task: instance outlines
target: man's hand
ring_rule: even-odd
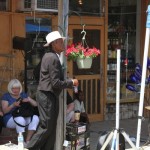
[[[12,105],[16,107],[20,107],[20,101],[17,102],[17,101],[12,104]]]
[[[78,86],[79,84],[78,80],[77,79],[73,79],[73,84],[74,86]]]
[[[21,101],[24,102],[30,102],[30,99],[29,98],[25,98]]]

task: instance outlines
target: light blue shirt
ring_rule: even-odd
[[[74,102],[75,105],[74,109],[75,111],[79,110],[81,112],[85,112],[84,104],[82,100],[81,104],[80,101],[76,99]]]

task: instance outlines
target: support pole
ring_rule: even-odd
[[[62,150],[63,148],[63,143],[65,138],[66,132],[66,91],[65,89],[63,93],[62,91],[59,97],[59,113],[57,121],[56,139],[55,146],[55,150]],[[63,36],[67,37],[68,33],[68,15],[67,15],[66,19],[65,17],[68,13],[69,7],[69,0],[58,0],[58,27],[61,27],[57,29],[61,31],[59,32],[64,35]],[[67,67],[66,58],[64,55],[64,53],[61,53],[60,59],[62,67],[63,67],[64,71],[64,79],[66,79],[67,70],[66,65]],[[65,42],[65,47],[67,44],[67,39],[63,42]],[[59,29],[64,29],[63,31]],[[65,23],[64,22],[64,17],[65,19]],[[65,33],[62,33],[63,32]]]
[[[116,128],[114,132],[114,136],[113,138],[111,150],[114,150],[114,146],[116,150],[120,149],[119,148],[119,136],[116,135],[119,135],[119,126],[120,114],[119,116],[120,112],[120,49],[117,49],[117,67],[116,82]]]
[[[117,77],[116,84],[116,129],[119,130],[119,126],[120,114],[120,53],[121,55],[120,49],[117,49],[117,74],[116,79]]]
[[[136,147],[139,148],[140,144],[140,140],[141,128],[142,118],[143,112],[144,96],[145,86],[146,74],[147,64],[148,52],[149,44],[150,28],[150,4],[148,7],[147,13],[148,12],[146,27],[145,43],[144,52],[143,61],[142,76],[141,84],[140,97],[139,107],[138,120],[137,134]]]
[[[110,142],[112,138],[112,141],[111,150],[119,150],[119,135],[120,131],[119,126],[120,114],[119,116],[120,112],[120,52],[121,54],[120,49],[117,49],[117,66],[116,81],[116,127],[114,131],[112,131],[108,137],[108,138],[103,145],[101,149],[102,150],[104,150],[109,142]],[[138,150],[137,149],[134,145],[132,141],[130,139],[125,133],[123,130],[122,132],[121,132],[124,137],[128,142],[134,150]]]
[[[114,130],[113,132],[112,130],[107,139],[100,150],[105,150],[106,147],[111,140],[114,134]]]

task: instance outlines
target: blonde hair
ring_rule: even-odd
[[[22,91],[22,87],[21,82],[17,79],[13,79],[8,83],[8,87],[7,88],[9,93],[13,94],[12,89],[13,88],[15,87],[20,88],[20,94]]]

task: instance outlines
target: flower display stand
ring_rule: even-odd
[[[76,62],[79,69],[87,69],[91,68],[92,62],[92,58],[77,58]]]

